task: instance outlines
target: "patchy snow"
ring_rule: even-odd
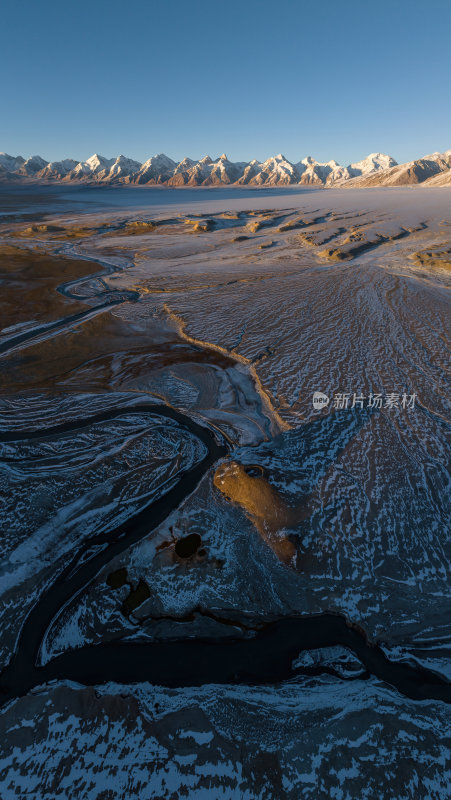
[[[395,800],[440,800],[449,796],[451,785],[449,747],[451,729],[448,711],[441,703],[413,703],[371,680],[345,683],[329,676],[323,679],[304,678],[275,687],[236,687],[208,686],[186,690],[166,690],[146,685],[131,688],[112,684],[95,691],[62,684],[15,702],[0,713],[0,781],[14,796],[32,793],[33,800],[64,799],[69,796],[84,800],[100,796],[111,787],[124,798],[138,797],[142,800],[198,798],[233,800],[315,800],[319,797],[375,799],[386,784]]]

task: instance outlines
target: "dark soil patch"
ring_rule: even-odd
[[[182,558],[188,558],[195,554],[198,550],[202,543],[201,536],[195,533],[193,533],[181,538],[177,542],[175,546],[175,551],[178,556]]]
[[[140,579],[136,588],[131,590],[130,593],[123,603],[122,610],[124,614],[128,615],[141,605],[146,600],[150,597],[150,589],[144,580]]]
[[[106,582],[109,587],[115,590],[121,588],[127,581],[127,568],[123,567],[111,573],[107,577]]]

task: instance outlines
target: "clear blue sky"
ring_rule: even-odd
[[[227,155],[233,160],[263,159],[280,152],[294,162],[309,154],[322,161],[334,158],[345,164],[376,151],[388,152],[400,161],[451,148],[451,4],[445,0],[376,0],[272,0],[40,0],[2,0],[0,16],[1,40],[0,150],[26,156],[37,153],[52,160],[68,156],[83,160],[96,151],[110,158],[121,153],[140,160],[162,151],[174,158]]]

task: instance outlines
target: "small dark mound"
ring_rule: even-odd
[[[150,597],[150,589],[144,580],[140,579],[137,586],[132,590],[130,592],[128,596],[124,601],[122,608],[123,613],[128,616],[131,613]]]
[[[105,582],[113,589],[117,589],[121,587],[126,583],[127,579],[127,568],[119,568],[119,569],[109,574]]]
[[[176,542],[175,547],[175,551],[178,556],[182,558],[188,558],[196,553],[202,542],[200,534],[193,533],[181,538]]]

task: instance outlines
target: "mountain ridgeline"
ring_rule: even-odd
[[[341,166],[334,160],[322,163],[309,156],[296,163],[291,163],[281,153],[264,161],[230,162],[225,154],[213,161],[208,155],[197,161],[187,157],[178,163],[164,154],[154,155],[142,163],[121,155],[116,158],[109,159],[96,154],[85,161],[70,159],[48,162],[39,156],[27,158],[0,153],[0,182],[69,182],[182,186],[247,185],[261,186],[272,185],[302,185],[337,186],[346,185],[359,187],[409,185],[407,184],[451,185],[451,149],[443,153],[436,153],[400,165],[389,155],[374,152],[364,159],[346,166]]]

